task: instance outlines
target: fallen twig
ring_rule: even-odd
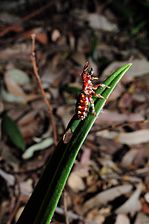
[[[37,83],[38,85],[44,100],[45,104],[47,105],[49,117],[50,118],[53,132],[54,145],[55,144],[56,146],[57,142],[57,136],[56,125],[53,117],[51,104],[50,104],[48,99],[47,98],[46,94],[42,86],[41,80],[38,72],[38,67],[36,57],[35,42],[36,34],[32,34],[31,36],[32,40],[32,51],[31,56],[32,64],[34,72],[35,77],[37,81]]]

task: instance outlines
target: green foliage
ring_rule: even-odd
[[[95,109],[97,116],[93,116],[89,113],[85,120],[78,120],[75,115],[68,125],[65,133],[56,148],[54,152],[52,157],[48,163],[46,168],[35,189],[17,224],[24,224],[28,223],[41,224],[49,224],[51,220],[60,197],[67,180],[70,172],[80,149],[89,132],[95,121],[97,117],[101,111],[107,99],[112,92],[115,87],[123,76],[128,70],[132,64],[126,64],[113,73],[105,80],[104,84],[111,88],[100,87],[96,92],[104,97],[104,99],[100,99],[94,98],[95,104]]]
[[[9,138],[12,143],[16,146],[23,151],[24,151],[25,147],[25,145],[24,140],[20,131],[15,122],[6,114],[4,114],[2,118],[2,129],[4,132]]]

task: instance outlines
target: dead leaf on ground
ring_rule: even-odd
[[[96,136],[100,136],[108,139],[116,139],[114,140],[120,143],[131,145],[139,144],[144,143],[145,143],[149,142],[149,129],[143,129],[141,130],[125,133],[120,133],[113,131],[104,130],[96,133],[98,135]]]
[[[132,81],[134,77],[142,76],[145,75],[149,75],[149,61],[144,58],[142,59],[137,59],[131,60],[132,66],[125,76],[124,75],[123,82],[128,82]],[[116,69],[122,65],[125,64],[129,63],[128,61],[125,61],[121,62],[114,62],[109,65],[104,71],[103,73],[105,77],[106,76],[110,74]]]
[[[102,15],[95,13],[82,13],[81,18],[86,20],[88,21],[90,26],[94,29],[97,29],[109,32],[116,32],[118,30],[117,25],[111,22],[103,15]]]
[[[90,199],[86,202],[85,202],[83,210],[83,212],[87,212],[88,210],[93,208],[95,207],[99,207],[99,206],[107,204],[108,202],[123,194],[129,193],[131,191],[132,187],[133,186],[129,184],[125,184],[125,185],[118,186],[104,191],[98,194]]]
[[[2,176],[6,181],[8,185],[9,186],[13,186],[15,182],[15,179],[13,175],[5,172],[6,171],[4,171],[0,169],[0,176]]]
[[[127,122],[142,121],[144,120],[144,118],[141,114],[137,113],[132,113],[128,114],[124,113],[118,113],[117,111],[113,111],[107,110],[105,109],[100,115],[97,119],[96,122],[96,124],[101,124],[103,122],[107,122],[112,124],[114,122]]]
[[[115,224],[130,224],[130,221],[128,217],[124,214],[118,214],[118,216],[117,216]]]
[[[85,189],[85,185],[81,177],[75,173],[73,172],[70,176],[68,180],[68,185],[74,192],[78,192],[84,190]]]
[[[49,147],[53,144],[53,140],[52,138],[48,138],[43,140],[42,141],[31,146],[27,149],[25,151],[22,156],[23,159],[30,159],[34,154],[34,152],[39,151],[40,151],[47,148],[48,147]]]
[[[141,193],[142,193],[143,189],[143,187],[142,183],[138,185],[137,188],[132,195],[123,205],[119,207],[116,211],[117,214],[124,213],[122,214],[129,213],[134,213],[140,210],[141,210],[141,203],[139,198]]]

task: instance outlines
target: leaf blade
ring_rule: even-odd
[[[68,177],[76,158],[79,151],[81,147],[96,119],[97,118],[89,114],[85,119],[81,121],[76,119],[76,115],[72,118],[64,135],[65,135],[68,130],[72,131],[72,135],[67,143],[63,142],[63,137],[56,148],[52,157],[48,163],[46,168],[41,178],[38,183],[36,188],[31,197],[22,215],[17,224],[24,224],[29,223],[39,224],[37,223],[44,224],[49,224],[53,216],[55,209],[65,185]],[[103,95],[106,99],[95,99],[95,109],[98,116],[100,112],[105,103],[107,98],[112,92],[115,87],[123,76],[128,70],[132,64],[126,64],[121,67],[115,72],[111,74],[109,78],[106,79],[105,84],[111,87],[110,89],[106,89],[101,86],[96,92]],[[38,205],[37,202],[37,197],[38,199]]]
[[[23,151],[25,150],[25,143],[22,135],[19,129],[16,124],[17,123],[10,118],[12,117],[10,117],[6,114],[4,114],[2,118],[2,128],[3,130],[9,138],[13,144]]]

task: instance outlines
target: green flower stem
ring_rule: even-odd
[[[75,115],[72,119],[68,125],[65,133],[56,148],[51,159],[49,161],[42,176],[41,177],[35,189],[20,218],[16,224],[49,224],[53,216],[54,212],[67,180],[70,172],[75,161],[77,155],[83,143],[87,136],[97,117],[101,111],[107,99],[112,92],[115,87],[123,76],[128,70],[132,64],[126,64],[121,67],[115,72],[110,75],[103,83],[111,88],[100,87],[96,92],[104,97],[104,99],[100,99],[94,98],[95,104],[96,117],[90,114],[83,120],[77,120]]]

